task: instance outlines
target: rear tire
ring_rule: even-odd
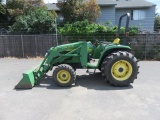
[[[136,58],[130,53],[125,51],[120,51],[113,53],[109,56],[105,58],[103,62],[101,67],[102,73],[104,76],[106,81],[112,85],[115,86],[126,86],[130,85],[131,82],[132,84],[134,80],[137,79],[138,69],[138,62]]]
[[[76,74],[73,68],[69,65],[65,64],[60,64],[62,65],[58,65],[53,72],[53,77],[57,85],[60,86],[65,87],[70,86],[74,83],[76,78]]]

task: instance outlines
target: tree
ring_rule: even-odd
[[[57,5],[59,8],[63,17],[64,17],[64,21],[67,22],[72,23],[76,21],[82,21],[86,19],[90,22],[95,22],[95,21],[99,15],[100,13],[100,8],[97,4],[95,0],[91,0],[87,2],[83,2],[83,0],[67,0],[67,2],[62,2],[57,4]]]
[[[45,7],[43,1],[41,0],[36,0],[33,2],[31,2],[27,0],[7,0],[7,1],[6,5],[4,5],[0,4],[0,16],[3,16],[1,17],[0,18],[1,25],[2,24],[4,25],[5,23],[7,27],[8,26],[12,25],[15,21],[17,16],[24,15],[31,11],[32,11],[37,8],[40,7]]]
[[[100,14],[100,7],[97,5],[96,0],[92,0],[88,1],[84,3],[83,4],[77,11],[78,19],[79,20],[81,21],[86,19],[90,22],[95,22],[98,17]]]
[[[154,26],[154,30],[156,31],[160,31],[160,15],[156,15],[155,17]]]
[[[8,0],[6,4],[6,7],[9,13],[10,17],[10,20],[11,18],[14,23],[15,19],[17,16],[26,14],[30,11],[32,11],[38,7],[44,7],[43,1],[41,0],[35,0],[34,3],[30,1],[26,0]]]
[[[0,1],[0,28],[3,27],[1,28],[6,28],[6,27],[8,24],[8,13],[6,9],[6,7],[3,3],[2,5]]]
[[[40,7],[40,8],[35,9],[32,11],[31,11],[26,15],[21,15],[16,18],[16,22],[10,27],[10,30],[13,32],[19,33],[20,32],[35,34],[46,33],[52,33],[55,29],[55,23],[56,13],[53,14],[53,10],[52,12],[50,12],[45,8]]]
[[[57,7],[59,8],[61,13],[64,18],[64,21],[67,22],[73,22],[77,20],[77,17],[76,10],[79,9],[80,5],[82,4],[82,0],[67,0],[67,2],[63,2],[57,3]]]

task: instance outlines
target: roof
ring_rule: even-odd
[[[154,4],[145,0],[97,0],[97,4],[101,6],[112,5],[116,5],[116,8],[136,8],[149,7],[157,5],[155,4]],[[89,0],[84,0],[87,1]]]
[[[46,6],[48,9],[48,10],[52,10],[59,11],[59,9],[56,5],[56,4],[51,3],[47,3]]]
[[[147,7],[156,6],[156,4],[154,4],[145,0],[97,0],[97,4],[100,6],[111,6],[116,5],[114,6],[118,9],[123,8],[142,8]],[[59,8],[55,5],[57,4],[49,3],[47,5],[46,3],[46,8],[47,6],[48,10],[52,10],[59,11]],[[84,0],[87,1],[89,0]]]
[[[106,0],[97,0],[98,2],[97,1],[98,5],[103,6],[107,6],[116,5],[114,1],[112,0],[107,0],[107,3]],[[51,10],[60,11],[58,7],[57,8],[56,3],[47,3],[46,6],[48,9],[49,10]],[[89,0],[84,0],[87,1]]]
[[[108,1],[104,0],[97,0],[97,4],[101,6],[107,6],[116,5],[116,3],[112,0],[106,0]],[[59,9],[56,5],[56,3],[47,3],[46,6],[48,9],[48,10],[52,10],[59,11]],[[86,1],[90,1],[88,0],[83,0]]]
[[[96,0],[98,5],[101,6],[105,6],[116,5],[115,0]],[[83,0],[86,1],[90,1],[88,0]]]
[[[123,0],[122,0],[115,1],[116,5],[117,3],[116,8],[136,8],[149,7],[157,5],[155,4],[154,4],[145,0],[127,0],[129,1]]]

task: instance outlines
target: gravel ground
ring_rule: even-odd
[[[76,70],[77,76],[76,84],[71,87],[63,88],[56,86],[52,78],[52,72],[47,73],[46,77],[42,80],[40,84],[29,90],[15,90],[14,87],[20,80],[22,77],[22,73],[30,69],[41,61],[43,59],[24,59],[4,58],[0,60],[0,120],[160,120],[160,61],[143,61],[139,62],[140,68],[140,73],[138,77],[132,85],[128,87],[113,87],[106,83],[98,70],[95,74],[91,75],[87,75],[86,70]]]

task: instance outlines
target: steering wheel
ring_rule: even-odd
[[[96,42],[97,43],[93,43],[97,45],[108,44],[112,42],[101,41],[97,40],[99,39],[93,38]]]
[[[102,44],[99,40],[93,37],[93,38],[95,41],[95,43],[92,43],[96,45]]]

